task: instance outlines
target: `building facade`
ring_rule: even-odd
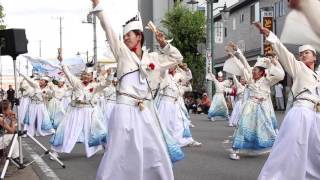
[[[274,1],[266,0],[243,0],[227,8],[230,13],[228,20],[222,20],[221,13],[217,14],[214,18],[215,28],[215,41],[214,54],[215,68],[219,68],[222,67],[224,62],[227,58],[224,52],[224,47],[231,41],[237,44],[239,48],[243,50],[245,55],[249,61],[254,61],[258,56],[262,54],[262,37],[258,30],[253,24],[252,22],[261,21],[261,17],[260,13],[266,8],[272,11],[274,16],[273,21],[273,33],[274,31],[279,38],[284,24],[285,18],[289,11],[287,1],[285,0],[278,0]],[[289,50],[296,50],[292,52],[297,52],[296,48],[289,45]]]
[[[161,29],[161,30],[166,31],[166,29],[161,25],[161,21],[169,10],[174,7],[174,5],[178,0],[138,0],[138,6],[140,13],[141,11],[141,16],[143,20],[143,24],[145,25],[150,21],[152,21],[155,25]],[[148,30],[144,30],[145,38],[145,44],[146,48],[151,50],[152,51],[156,50],[158,48],[158,44],[155,39],[154,35]],[[194,10],[198,10],[200,7],[200,10],[205,10],[202,8],[206,1],[204,0],[197,0],[198,4],[191,5],[187,3],[191,0],[180,0],[181,4]]]

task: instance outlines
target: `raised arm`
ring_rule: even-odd
[[[215,75],[210,72],[206,75],[206,79],[214,82],[218,82],[218,81],[215,76]]]
[[[31,87],[35,88],[39,87],[39,84],[35,81],[29,77],[24,75],[25,74],[20,73],[20,71],[18,70],[16,71],[29,83]]]
[[[239,59],[246,69],[249,69],[247,70],[251,69],[251,67],[248,62],[246,58],[243,54],[241,50],[238,48],[237,49],[235,53],[235,56]]]
[[[102,76],[103,78],[101,79],[103,80],[97,83],[96,84],[96,93],[98,93],[102,91],[107,87],[110,86],[113,78],[113,75],[111,73],[111,69],[108,69],[106,73],[104,74],[103,72]]]
[[[269,70],[269,76],[266,78],[269,80],[270,84],[270,86],[272,86],[279,82],[280,81],[284,79],[285,75],[285,73],[282,67],[278,61],[274,61],[271,66]]]
[[[81,82],[80,79],[79,80],[76,76],[71,73],[67,65],[63,65],[62,67],[63,73],[64,71],[65,76],[68,80],[69,81],[71,86],[74,88],[82,88]]]
[[[109,44],[115,58],[117,60],[119,56],[121,49],[121,47],[125,48],[125,45],[119,40],[119,36],[114,30],[111,25],[110,21],[106,14],[103,10],[102,4],[97,0],[93,0],[93,2],[94,8],[92,12],[97,16],[104,31]]]
[[[162,48],[160,48],[161,53],[151,53],[156,56],[160,65],[161,69],[169,69],[169,68],[174,66],[177,65],[182,62],[183,58],[183,57],[178,49],[173,46],[172,45],[168,43],[167,45]]]
[[[235,85],[237,88],[242,87],[242,84],[240,83],[235,75],[233,75],[233,81]]]
[[[269,34],[264,34],[268,37],[267,38],[266,40],[271,43],[273,48],[277,55],[282,66],[291,77],[294,77],[297,73],[300,68],[302,68],[302,62],[297,61],[294,55],[290,52],[288,50],[280,41],[276,35],[273,32],[269,31]]]

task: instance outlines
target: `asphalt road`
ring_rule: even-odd
[[[196,127],[191,129],[194,139],[203,143],[202,147],[183,148],[187,157],[184,160],[179,162],[174,165],[175,180],[253,180],[257,178],[262,167],[268,155],[266,155],[255,157],[241,157],[241,159],[237,161],[229,160],[225,142],[233,135],[234,128],[226,126],[229,124],[225,121],[220,121],[212,122],[208,121],[205,115],[191,115],[191,118]],[[61,160],[66,164],[66,169],[61,168],[61,166],[54,161],[49,160],[48,155],[42,158],[49,167],[44,166],[40,167],[37,163],[33,163],[33,168],[40,179],[58,179],[54,176],[64,180],[89,180],[94,179],[99,164],[102,156],[102,151],[88,159],[85,156],[84,146],[81,144],[77,144],[71,154],[61,154]],[[36,154],[42,154],[43,151],[29,139],[25,137],[24,142],[28,144]],[[48,143],[50,137],[39,137],[38,140],[47,147],[50,147]],[[283,113],[276,113],[279,120],[283,120]],[[27,157],[31,158],[28,153]]]

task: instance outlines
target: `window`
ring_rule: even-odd
[[[227,37],[227,28],[225,26],[224,31],[224,36]]]
[[[250,6],[250,23],[255,22],[260,20],[259,12],[260,14],[259,7],[259,2],[256,3]]]
[[[250,7],[250,23],[254,22],[255,18],[255,7],[256,6],[252,5]]]
[[[241,25],[244,21],[244,15],[245,14],[241,13],[240,18],[240,23]]]
[[[233,30],[236,30],[236,20],[237,19],[233,18]]]
[[[279,1],[279,17],[283,16],[283,1]]]

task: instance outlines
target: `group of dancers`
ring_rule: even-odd
[[[64,75],[52,85],[50,77],[43,76],[31,78],[19,73],[23,77],[19,90],[20,94],[19,121],[30,136],[42,136],[53,135],[50,139],[51,150],[57,158],[59,153],[70,153],[77,142],[85,144],[86,156],[90,157],[100,150],[105,151],[98,169],[96,179],[113,180],[173,180],[173,163],[183,159],[184,154],[181,148],[191,146],[201,147],[201,143],[193,139],[190,128],[190,118],[183,99],[184,92],[192,91],[191,85],[192,73],[183,61],[183,57],[177,49],[166,40],[164,34],[154,27],[153,31],[160,48],[160,53],[143,51],[144,38],[142,21],[139,16],[129,20],[124,27],[123,42],[119,40],[99,0],[92,0],[94,8],[91,13],[97,16],[103,29],[117,63],[116,74],[111,69],[100,71],[98,77],[93,77],[93,67],[88,67],[78,76],[71,73],[68,66],[63,64],[63,58],[59,56],[60,68]],[[231,41],[226,48],[227,54],[241,74],[231,72],[238,97],[230,117],[224,94],[232,91],[230,81],[224,80],[223,73],[219,72],[217,78],[210,70],[205,78],[214,82],[216,90],[207,117],[212,121],[216,121],[218,116],[228,119],[230,126],[236,126],[229,157],[233,160],[239,160],[241,154],[258,155],[271,152],[259,176],[260,180],[281,179],[320,179],[320,158],[319,154],[320,130],[320,77],[315,70],[316,50],[310,45],[304,45],[299,48],[299,62],[272,32],[264,28],[258,29],[273,47],[274,53],[258,58],[256,64],[251,67],[240,49]],[[293,106],[286,115],[280,129],[276,117],[271,101],[270,88],[284,78],[286,71],[293,79]],[[304,8],[311,4],[319,4],[318,0],[306,0],[302,2],[292,1],[292,7],[305,12],[310,21],[316,19]]]
[[[319,154],[320,126],[319,116],[320,106],[320,75],[316,68],[316,63],[317,51],[312,45],[306,44],[299,47],[299,55],[298,59],[284,46],[274,33],[267,29],[260,26],[257,26],[266,39],[266,41],[272,45],[274,54],[266,54],[265,57],[258,57],[254,68],[250,66],[240,49],[232,42],[225,48],[228,56],[233,65],[234,72],[229,70],[233,68],[227,68],[229,73],[233,74],[233,80],[238,91],[237,92],[238,99],[230,118],[228,115],[228,108],[223,94],[230,92],[230,83],[228,80],[224,81],[222,72],[218,72],[218,77],[209,72],[206,77],[214,82],[216,91],[208,114],[208,118],[213,121],[219,116],[228,119],[230,126],[237,124],[233,137],[232,148],[229,158],[235,160],[240,159],[240,154],[251,155],[258,155],[266,153],[270,154],[259,175],[258,180],[303,179],[320,179],[320,158]],[[271,101],[270,88],[284,78],[285,72],[292,78],[293,82],[291,89],[292,93],[292,101],[282,123],[280,130]],[[291,8],[301,11],[308,21],[315,34],[319,35],[319,22],[315,16],[320,13],[315,11],[315,7],[320,7],[320,2],[316,0],[298,1],[289,1]],[[240,79],[241,84],[235,75],[241,74]]]
[[[161,49],[161,53],[149,53],[142,50],[144,34],[141,18],[136,17],[128,21],[124,28],[124,42],[119,40],[111,25],[98,0],[93,1],[95,7],[92,11],[98,18],[109,42],[112,51],[117,61],[116,74],[111,69],[100,71],[98,77],[93,77],[94,67],[88,67],[78,76],[71,73],[68,66],[64,64],[63,58],[59,55],[60,64],[56,67],[61,69],[64,76],[56,79],[54,84],[49,76],[41,76],[27,77],[18,71],[23,79],[20,83],[19,91],[21,102],[18,107],[19,115],[19,121],[30,136],[43,136],[52,135],[50,141],[52,153],[59,158],[59,153],[71,153],[76,143],[84,143],[86,156],[90,157],[100,150],[106,150],[97,172],[97,179],[173,179],[172,164],[184,158],[182,147],[198,147],[203,144],[193,139],[190,128],[190,118],[183,99],[184,92],[192,91],[190,82],[192,78],[192,73],[185,63],[182,63],[183,58],[179,51],[166,40],[164,34],[159,31],[155,31],[157,40]]]

